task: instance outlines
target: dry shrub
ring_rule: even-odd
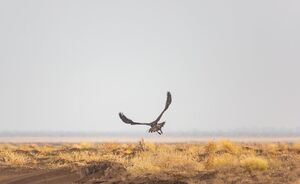
[[[241,151],[240,156],[243,156],[256,155],[256,153],[257,147],[255,145],[251,144],[245,144],[241,146]]]
[[[278,143],[278,150],[281,151],[287,151],[289,148],[290,147],[289,144],[285,143]]]
[[[217,144],[214,142],[213,141],[209,141],[205,146],[204,148],[206,153],[209,154],[214,154],[217,148]]]
[[[132,144],[123,144],[117,148],[113,149],[112,152],[114,155],[118,155],[122,157],[131,157],[135,155],[138,150],[137,146]]]
[[[144,149],[147,151],[154,152],[158,149],[158,145],[150,142],[145,142],[144,145]]]
[[[195,156],[202,152],[204,148],[204,146],[199,144],[183,144],[179,146],[182,147],[183,152],[187,152],[185,153],[188,154],[192,156]]]
[[[228,153],[235,154],[236,154],[240,153],[241,149],[241,147],[231,141],[227,140],[221,140],[218,144],[219,149],[224,150]]]
[[[57,160],[61,160],[63,161],[59,163],[62,164],[62,165],[71,163],[78,164],[84,164],[88,162],[93,160],[97,161],[100,159],[93,153],[91,153],[87,151],[82,151],[80,152],[66,152],[58,153],[58,156],[56,158]]]
[[[130,162],[132,165],[127,169],[135,175],[139,175],[145,173],[168,172],[176,173],[181,174],[193,174],[201,170],[204,168],[202,164],[196,161],[186,154],[181,152],[175,151],[175,147],[170,145],[160,145],[160,147],[156,152],[150,151],[146,151],[141,153],[132,159]]]
[[[276,153],[278,150],[278,144],[270,143],[272,144],[268,144],[264,146],[264,150],[265,149],[267,153],[276,154]]]
[[[33,160],[27,156],[28,155],[13,152],[8,150],[3,150],[5,151],[0,151],[0,161],[1,161],[7,164],[13,165],[24,166],[28,163],[33,163]]]
[[[238,166],[239,164],[239,159],[235,156],[231,154],[227,153],[217,156],[215,156],[212,164],[214,168],[227,167]]]
[[[52,152],[57,150],[58,148],[52,145],[43,145],[35,147],[35,150],[39,152],[39,154],[46,155],[51,153]]]
[[[241,148],[232,142],[228,140],[223,140],[216,144],[217,143],[211,141],[207,143],[204,148],[206,153],[207,153],[207,158],[205,162],[205,167],[208,169],[212,168],[227,167],[235,166],[239,164],[239,161],[235,154],[240,153],[241,149]],[[217,149],[218,150],[224,150],[226,153],[219,155],[216,154]]]
[[[100,146],[101,151],[106,152],[112,152],[112,151],[117,149],[122,145],[118,143],[105,143]]]
[[[258,170],[263,171],[268,169],[268,161],[265,159],[260,157],[252,156],[253,157],[249,157],[244,159],[240,161],[242,167],[249,171],[251,171]]]
[[[205,168],[208,169],[212,168],[214,165],[215,159],[215,155],[209,155],[204,164]]]
[[[217,144],[215,142],[211,141],[210,141],[204,146],[204,150],[207,155],[207,158],[204,164],[206,166],[204,167],[208,169],[212,167],[213,167],[215,158],[215,153],[217,148]]]

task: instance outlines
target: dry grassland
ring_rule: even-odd
[[[142,141],[134,144],[108,143],[50,144],[0,144],[0,183],[56,183],[204,183],[269,183],[300,184],[300,143],[237,143],[227,140],[215,142],[188,144],[180,143],[174,144],[152,143]]]

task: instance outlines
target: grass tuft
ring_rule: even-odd
[[[219,149],[224,150],[228,153],[232,154],[236,154],[240,153],[241,149],[242,148],[231,141],[229,140],[221,140],[218,144]]]
[[[265,159],[260,157],[252,156],[253,157],[249,157],[244,159],[239,162],[241,162],[241,166],[247,170],[249,171],[260,170],[258,171],[263,171],[268,169],[268,161]]]
[[[239,164],[239,159],[235,156],[231,154],[227,153],[226,153],[224,154],[223,154],[219,156],[215,156],[213,162],[213,167],[216,168],[225,167],[229,167],[238,166]]]

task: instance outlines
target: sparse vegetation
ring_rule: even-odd
[[[263,171],[267,169],[268,169],[268,161],[265,159],[259,157],[253,156],[254,157],[249,157],[242,160],[241,161],[241,166],[245,168],[250,171],[258,170]]]
[[[5,151],[0,151],[0,159],[4,164],[11,165],[21,166],[25,166],[25,164],[31,163],[30,164],[34,162],[34,160],[30,159],[26,154],[20,153],[12,152],[8,150],[3,150]]]
[[[247,144],[235,143],[229,140],[223,140],[217,142],[211,141],[205,144],[168,144],[144,142],[143,140],[135,144],[104,143],[53,144],[0,144],[0,166],[21,167],[51,168],[72,167],[76,166],[81,167],[89,164],[93,162],[108,161],[121,164],[132,176],[151,175],[162,174],[162,173],[188,177],[194,177],[204,172],[230,169],[234,169],[242,173],[253,172],[268,172],[272,173],[282,171],[286,167],[292,168],[287,163],[288,161],[294,164],[300,162],[299,149],[300,151],[299,143],[287,144],[280,143],[260,144],[255,143],[251,144]],[[298,169],[295,165],[294,168]]]
[[[239,154],[241,150],[241,147],[229,140],[221,140],[218,145],[220,147],[219,149],[223,150],[228,153],[233,154]]]

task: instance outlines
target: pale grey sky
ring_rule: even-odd
[[[248,1],[192,1],[188,0],[136,1],[80,1],[52,0],[18,1],[2,0],[0,4],[0,131],[125,131],[146,132],[147,127],[131,127],[122,123],[116,114],[121,111],[134,120],[141,121],[150,121],[156,118],[164,106],[167,91],[170,90],[173,96],[173,102],[162,120],[166,120],[165,132],[178,130],[191,131],[223,130],[254,127],[294,128],[300,125],[300,20],[299,1],[256,0]]]

